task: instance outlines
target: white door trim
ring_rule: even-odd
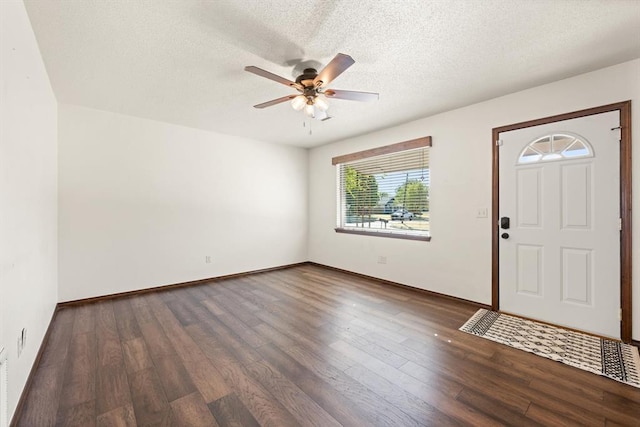
[[[499,278],[499,178],[499,134],[504,132],[582,117],[613,111],[620,111],[620,209],[622,221],[620,256],[621,260],[620,271],[620,288],[622,315],[620,334],[622,341],[631,343],[632,331],[632,314],[631,247],[631,126],[631,100],[617,103],[559,115],[499,127],[492,130],[493,172],[492,192],[493,196],[492,205],[492,309],[498,312],[500,287]]]

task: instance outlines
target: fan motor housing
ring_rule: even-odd
[[[307,68],[303,70],[303,73],[296,78],[296,83],[303,85],[305,88],[309,86],[314,86],[313,82],[316,77],[317,77],[318,73],[316,69],[312,68]]]

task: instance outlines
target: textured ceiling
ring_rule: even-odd
[[[640,1],[634,0],[435,0],[307,0],[194,0],[25,0],[27,8],[58,101],[278,143],[310,147],[372,131],[640,57]],[[293,67],[302,60],[314,60],[325,64],[339,52],[351,55],[357,62],[328,86],[335,89],[380,92],[380,101],[369,103],[332,99],[329,121],[311,121],[312,134],[303,126],[304,116],[285,103],[259,111],[251,106],[294,92],[285,86],[243,71],[245,65],[254,65],[293,80]]]

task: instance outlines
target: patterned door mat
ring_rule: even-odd
[[[605,339],[536,322],[480,308],[459,330],[557,361],[640,388],[640,356],[636,347],[616,341]]]

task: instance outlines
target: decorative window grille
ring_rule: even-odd
[[[518,164],[529,164],[533,163],[589,157],[593,157],[593,149],[587,141],[577,136],[568,134],[551,134],[534,140],[525,147],[518,158]]]

